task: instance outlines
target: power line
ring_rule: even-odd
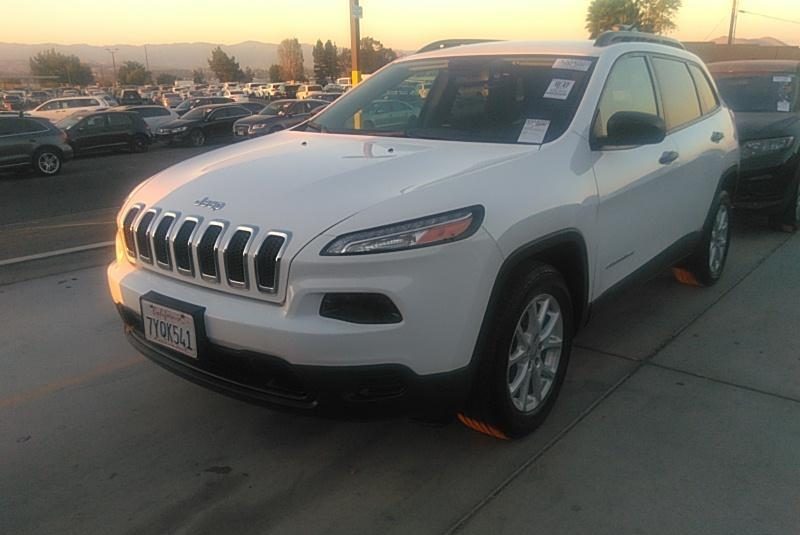
[[[719,27],[728,16],[727,14],[723,16],[708,34],[703,40],[703,41],[707,41],[717,30]]]
[[[800,21],[796,20],[787,19],[779,17],[758,13],[748,11],[744,10],[739,10],[739,13],[744,14],[770,19],[787,23],[797,24],[800,25]]]

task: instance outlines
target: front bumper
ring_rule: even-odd
[[[775,213],[781,212],[791,200],[794,193],[794,187],[800,177],[800,155],[794,155],[777,159],[769,156],[742,162],[740,178],[738,184],[734,201],[735,206],[742,209]]]
[[[463,405],[469,392],[470,382],[469,368],[465,368],[446,373],[422,376],[401,365],[385,365],[342,367],[296,366],[274,356],[247,351],[235,350],[211,344],[202,360],[194,361],[166,348],[148,342],[144,337],[141,317],[135,311],[119,305],[118,310],[124,322],[126,336],[133,347],[162,367],[192,382],[230,397],[280,410],[335,417],[367,418],[392,416],[433,417],[457,412]]]

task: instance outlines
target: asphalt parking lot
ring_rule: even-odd
[[[600,309],[578,340],[564,389],[548,422],[532,436],[516,442],[500,442],[455,424],[432,428],[410,421],[340,422],[276,413],[217,395],[177,378],[142,358],[126,343],[105,285],[103,264],[112,252],[102,248],[77,264],[73,257],[50,259],[40,273],[17,274],[0,287],[0,366],[0,533],[397,533],[790,534],[800,527],[800,340],[797,329],[800,318],[800,237],[772,232],[757,218],[739,216],[723,281],[709,290],[679,285],[667,273]],[[111,239],[115,209],[135,182],[193,153],[191,149],[159,149],[144,155],[115,155],[76,160],[56,179],[0,175],[0,237],[3,259]],[[65,228],[83,232],[73,244],[55,236]]]

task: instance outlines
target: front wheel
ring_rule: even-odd
[[[131,152],[138,153],[147,152],[149,147],[149,143],[146,137],[141,135],[138,135],[133,137],[130,143],[130,148]]]
[[[703,231],[702,240],[695,251],[682,266],[685,269],[678,269],[676,275],[681,282],[689,282],[703,286],[711,286],[717,283],[723,273],[729,250],[731,230],[730,226],[731,204],[727,191],[720,191],[712,205],[709,221],[707,222]],[[692,280],[685,280],[687,271]]]
[[[459,418],[468,427],[498,438],[517,438],[529,434],[543,423],[555,403],[566,373],[573,338],[573,307],[569,291],[562,276],[551,266],[538,263],[509,286],[498,306],[498,314],[492,325],[484,354],[480,356],[479,371],[471,400]]]
[[[53,149],[46,149],[41,149],[34,154],[33,161],[34,170],[40,175],[45,176],[52,176],[57,174],[60,172],[62,165],[62,161],[60,153]]]
[[[204,132],[200,129],[195,129],[190,132],[189,139],[191,146],[196,147],[200,147],[206,144],[206,137]]]

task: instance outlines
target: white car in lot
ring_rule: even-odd
[[[111,107],[117,103],[103,96],[86,96],[82,97],[65,97],[52,99],[43,103],[29,113],[33,116],[46,118],[54,122],[58,121],[75,113],[95,111]]]
[[[163,106],[155,105],[134,105],[123,108],[127,111],[137,112],[143,119],[152,132],[156,132],[159,127],[164,124],[180,118],[177,112],[173,109],[169,109]]]
[[[308,84],[303,84],[298,87],[295,98],[299,99],[303,99],[314,98],[314,95],[317,95],[323,93],[323,89],[320,85]]]
[[[233,88],[235,89],[228,89],[223,92],[223,96],[231,99],[236,102],[247,102],[249,99],[248,95],[242,90]]]
[[[705,286],[721,278],[729,246],[729,195],[738,174],[739,150],[733,121],[700,59],[672,40],[639,33],[606,33],[593,43],[498,42],[472,44],[400,58],[310,120],[291,130],[197,156],[155,175],[132,192],[119,213],[116,258],[108,270],[109,286],[131,344],[158,364],[206,387],[254,402],[307,413],[408,414],[432,419],[457,414],[466,425],[496,437],[520,437],[540,426],[554,404],[566,372],[573,339],[598,303],[624,286],[673,266]],[[403,95],[419,114],[411,121],[365,124],[364,112],[389,96]],[[426,98],[400,89],[431,82]]]

